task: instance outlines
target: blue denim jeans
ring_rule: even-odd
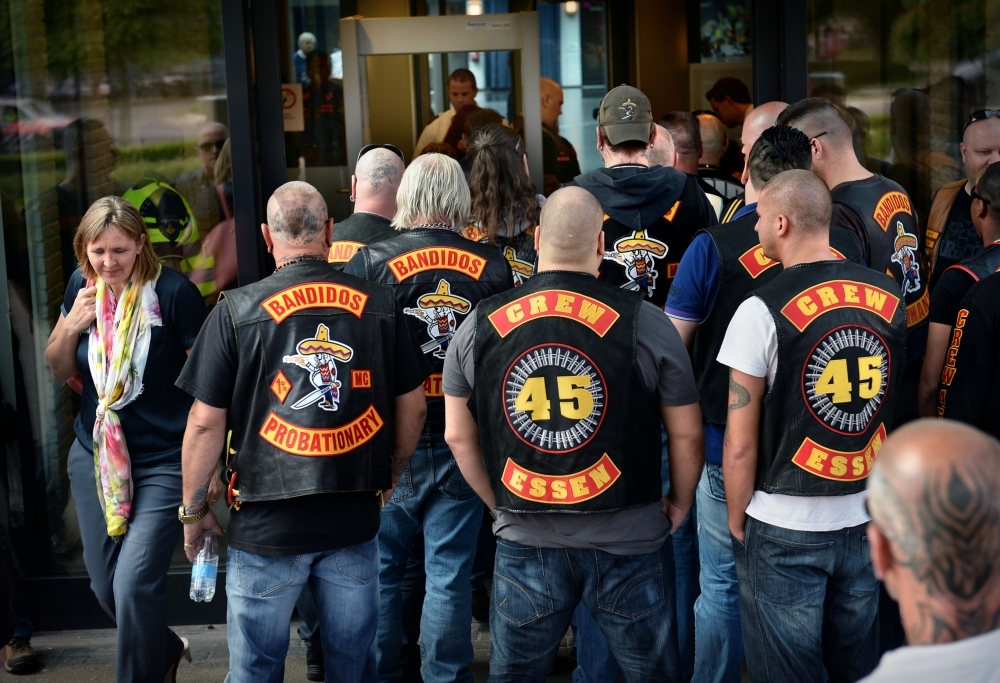
[[[422,529],[424,537],[424,564],[426,575],[426,591],[420,623],[421,674],[425,683],[444,681],[473,681],[470,667],[473,657],[471,634],[471,572],[483,509],[482,502],[466,482],[445,443],[442,430],[427,427],[391,499],[382,512],[379,536],[381,551],[380,579],[381,584],[377,655],[379,679],[384,682],[401,680],[400,654],[402,635],[402,582],[416,533]]]
[[[490,659],[490,683],[524,683],[544,681],[551,669],[559,643],[566,633],[575,609],[582,602],[602,631],[628,683],[677,680],[677,640],[674,625],[674,583],[671,548],[640,555],[620,556],[596,550],[531,547],[502,539],[498,540],[490,621],[492,648]]]
[[[877,665],[879,640],[877,615],[879,587],[872,568],[865,524],[832,532],[810,532],[785,529],[748,517],[744,545],[731,537],[739,580],[739,598],[748,671],[753,682],[829,681],[833,683],[856,681],[870,673]]]
[[[379,546],[376,538],[367,542],[327,552],[285,556],[266,556],[229,548],[226,587],[228,603],[227,619],[230,668],[225,683],[281,683],[284,679],[285,661],[289,643],[289,625],[294,605],[307,582],[318,608],[327,683],[376,682],[374,643],[378,618]]]
[[[124,540],[118,544],[108,536],[103,506],[98,497],[93,452],[75,439],[68,455],[67,468],[77,512],[85,562],[92,590],[104,611],[115,621],[117,629],[116,680],[131,683],[160,683],[184,647],[178,636],[166,626],[166,579],[172,555],[183,530],[175,514],[182,497],[182,481],[180,464],[145,467],[136,462],[132,469],[132,513]]]
[[[696,643],[693,680],[699,683],[740,683],[743,657],[743,640],[739,604],[739,586],[728,522],[728,515],[721,466],[707,463],[697,490],[698,524],[698,545],[700,561],[700,594],[694,605]]]

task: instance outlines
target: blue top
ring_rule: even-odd
[[[178,272],[164,267],[155,287],[163,320],[162,326],[152,328],[149,352],[143,376],[143,390],[133,402],[117,411],[133,465],[149,466],[180,463],[181,444],[193,398],[173,385],[187,358],[186,351],[193,346],[207,314],[203,299],[197,287]],[[96,417],[97,395],[88,363],[89,329],[80,335],[77,350],[77,360],[83,386],[80,411],[74,425],[76,437],[86,449],[91,450],[93,428]],[[63,316],[70,311],[79,291],[87,286],[81,270],[77,269],[69,279],[62,308]]]
[[[754,202],[746,204],[737,211],[730,220],[730,222],[735,221],[744,216],[756,210],[757,202]]]

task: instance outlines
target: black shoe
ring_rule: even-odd
[[[38,668],[39,662],[38,658],[28,639],[17,637],[10,640],[6,647],[6,659],[4,663],[5,670],[13,674],[25,674],[33,672]]]
[[[489,624],[490,600],[490,595],[488,591],[484,590],[480,591],[474,590],[472,594],[472,599],[471,610],[473,618],[478,622]]]
[[[325,670],[322,651],[312,648],[307,647],[306,654],[306,665],[307,663],[306,676],[307,680],[321,682],[325,680]]]

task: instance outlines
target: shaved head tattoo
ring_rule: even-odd
[[[394,177],[400,172],[391,161],[387,160],[383,151],[376,151],[370,161],[367,172],[368,179],[373,189],[378,189],[384,181],[388,181],[391,185]]]

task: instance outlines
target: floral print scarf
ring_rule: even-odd
[[[131,512],[132,491],[130,458],[122,427],[116,412],[136,399],[143,390],[142,380],[149,349],[152,327],[162,325],[162,318],[157,295],[154,290],[159,271],[152,281],[139,286],[130,279],[119,301],[115,301],[111,288],[100,278],[96,283],[96,319],[90,330],[88,362],[98,398],[93,436],[95,465],[99,497],[104,507],[108,535],[120,542],[126,533]]]

